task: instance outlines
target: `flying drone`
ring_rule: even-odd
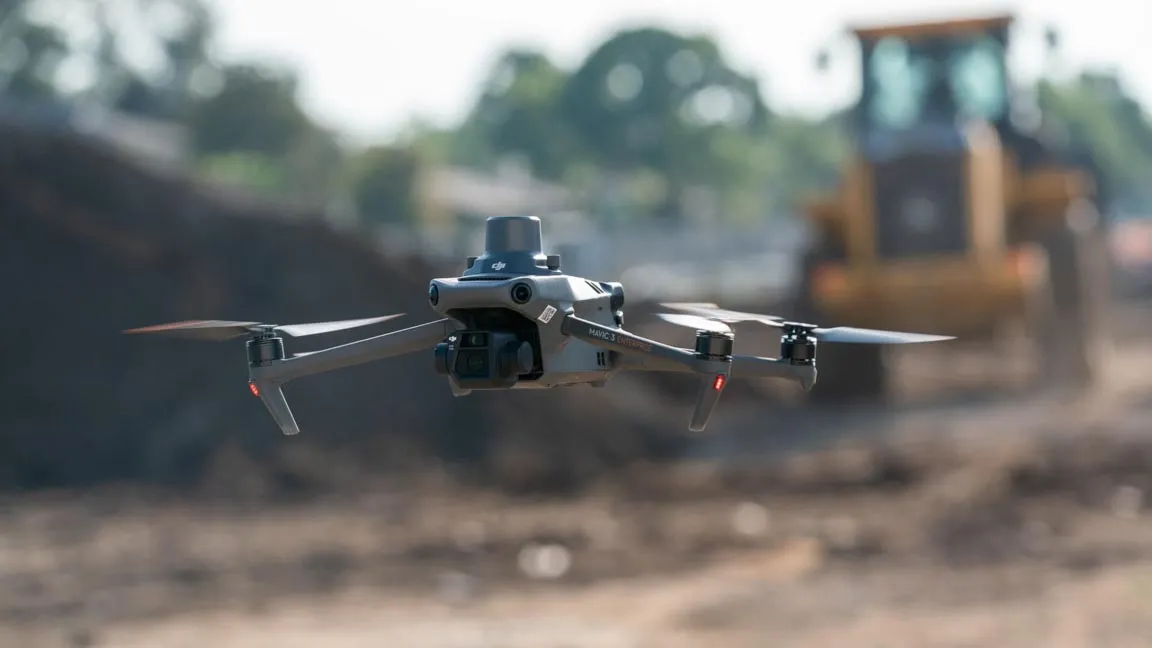
[[[250,392],[260,398],[284,434],[291,435],[300,431],[281,388],[288,380],[411,353],[432,350],[435,372],[447,376],[453,396],[465,396],[473,390],[536,389],[578,385],[604,386],[609,376],[621,370],[677,372],[702,376],[689,430],[703,431],[730,377],[793,380],[809,391],[815,384],[817,343],[905,344],[947,340],[951,337],[844,327],[824,328],[767,315],[737,312],[702,303],[662,304],[675,312],[658,315],[667,322],[696,329],[694,349],[676,347],[626,331],[623,327],[625,293],[621,283],[594,281],[562,273],[559,256],[542,253],[541,221],[533,215],[488,218],[484,255],[467,259],[467,267],[459,278],[432,278],[428,290],[429,305],[442,319],[333,347],[286,357],[283,335],[298,337],[333,332],[385,322],[401,315],[308,324],[285,325],[213,320],[180,322],[130,329],[124,333],[161,333],[208,340],[226,340],[246,337]],[[780,353],[777,358],[733,354],[734,334],[729,324],[751,322],[781,329]]]

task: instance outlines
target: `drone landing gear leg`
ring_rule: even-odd
[[[288,404],[280,385],[266,381],[254,381],[249,384],[251,392],[261,399],[276,423],[284,435],[294,435],[300,432],[299,427]]]
[[[718,373],[713,377],[705,376],[701,378],[701,382],[689,426],[689,430],[693,432],[700,432],[704,430],[719,400],[727,381],[727,372]]]

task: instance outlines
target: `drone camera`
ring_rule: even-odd
[[[461,336],[460,347],[465,348],[482,349],[488,346],[488,332],[468,332]]]
[[[809,335],[807,327],[793,325],[785,325],[782,335],[781,344],[780,359],[788,361],[791,365],[804,366],[815,365],[817,340]]]
[[[730,358],[732,354],[734,338],[733,334],[728,332],[697,330],[695,340],[695,352],[697,358],[711,360]]]
[[[516,333],[478,330],[466,330],[458,332],[436,346],[434,352],[436,372],[442,375],[451,375],[465,389],[499,389],[511,387],[518,381],[521,375],[532,372],[535,362],[535,353],[530,343],[520,340]]]
[[[461,348],[458,352],[454,364],[453,362],[455,374],[462,379],[483,379],[489,377],[491,364],[488,349],[482,348],[475,348],[465,349]]]
[[[250,366],[263,366],[285,358],[283,338],[276,336],[269,335],[256,337],[247,342],[247,351]]]

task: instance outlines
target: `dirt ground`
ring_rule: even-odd
[[[1145,495],[1152,487],[1152,342],[1135,339],[1117,357],[1113,382],[1084,400],[1000,392],[984,398],[912,402],[884,410],[807,413],[786,408],[771,411],[737,398],[717,418],[696,462],[638,468],[573,499],[515,500],[452,483],[439,475],[345,497],[277,508],[164,502],[121,493],[64,494],[7,502],[0,514],[0,646],[231,647],[408,646],[415,648],[621,648],[697,646],[1024,647],[1099,648],[1148,645],[1152,630],[1152,517],[1145,512]],[[913,361],[904,380],[918,383]]]

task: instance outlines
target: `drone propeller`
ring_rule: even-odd
[[[662,306],[687,312],[689,314],[659,314],[660,318],[675,324],[705,330],[729,330],[726,323],[752,321],[778,328],[802,330],[810,337],[822,342],[869,344],[903,344],[933,342],[955,339],[947,336],[847,327],[822,328],[812,324],[785,321],[775,316],[746,313],[717,308],[709,304],[687,304],[667,303]]]
[[[710,319],[696,315],[684,314],[658,313],[659,318],[676,325],[699,330],[722,333],[731,333],[731,327],[721,321]]]
[[[261,366],[267,361],[284,359],[283,341],[275,333],[298,337],[328,333],[360,327],[383,322],[400,317],[402,313],[379,317],[314,323],[283,325],[275,325],[252,322],[209,320],[184,321],[125,330],[124,334],[157,333],[178,337],[214,341],[224,341],[248,335],[254,335],[248,342],[248,356],[250,371],[253,366]],[[264,379],[250,373],[249,390],[262,401],[284,434],[288,435],[297,434],[299,429],[280,385],[277,381]],[[293,354],[297,357],[309,355],[305,352]]]
[[[148,333],[157,333],[186,338],[214,341],[223,341],[254,333],[281,333],[294,337],[300,337],[327,333],[350,329],[388,321],[402,316],[404,314],[394,314],[381,317],[301,324],[275,325],[252,322],[209,320],[184,321],[125,330],[127,334]]]
[[[784,319],[776,316],[748,313],[724,309],[713,303],[661,303],[662,306],[685,313],[717,322],[725,323],[758,322],[768,325],[776,325]]]

